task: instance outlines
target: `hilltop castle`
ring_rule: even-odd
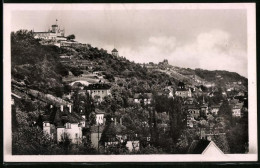
[[[56,19],[56,23],[53,25],[51,27],[47,32],[34,32],[34,37],[38,39],[51,40],[57,41],[58,40],[66,40],[65,35],[65,29],[61,29],[58,25]]]
[[[68,48],[73,47],[86,47],[86,44],[82,44],[78,42],[73,39],[68,39],[65,35],[65,29],[62,29],[57,23],[58,20],[56,18],[56,23],[53,25],[51,27],[47,32],[33,32],[34,34],[34,38],[42,40],[41,41],[40,43],[44,45],[55,45],[59,47],[64,47]]]

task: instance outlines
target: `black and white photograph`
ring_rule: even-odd
[[[257,161],[258,148],[257,143],[256,54],[255,3],[197,4],[107,4],[86,4],[4,4],[4,122],[4,160],[8,162],[27,162],[31,161],[42,162],[52,161],[67,162],[114,162],[121,161],[144,162],[166,161],[170,162],[189,161]]]

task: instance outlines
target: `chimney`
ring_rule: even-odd
[[[69,109],[69,113],[73,112],[72,111],[72,106],[70,105],[68,105]]]
[[[106,118],[103,119],[103,123],[105,126],[106,122]]]
[[[114,124],[116,125],[117,123],[116,118],[115,116]]]
[[[120,119],[120,125],[122,125],[122,116]]]
[[[63,112],[63,105],[61,105],[60,108],[61,112]]]

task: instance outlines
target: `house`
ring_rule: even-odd
[[[189,87],[188,90],[185,86],[185,83],[181,82],[179,82],[178,85],[178,87],[175,93],[176,96],[179,96],[183,98],[192,97],[191,89]]]
[[[65,106],[65,108],[62,104],[59,109],[51,105],[48,113],[40,116],[41,119],[43,123],[43,130],[44,134],[48,135],[52,139],[57,142],[61,142],[67,138],[74,144],[77,144],[82,142],[82,121],[84,121],[84,118],[77,114],[72,112],[70,108]]]
[[[185,100],[185,104],[187,104],[192,105],[194,102],[194,98],[190,97]]]
[[[187,107],[188,114],[193,118],[199,118],[200,114],[200,108],[196,107],[195,105],[191,105]]]
[[[220,106],[221,105],[212,105],[211,108],[211,113],[215,115],[218,115],[219,110]]]
[[[111,52],[113,56],[119,56],[117,49],[114,48]]]
[[[176,96],[179,96],[183,98],[192,97],[192,94],[190,89],[182,88],[178,88],[175,93]]]
[[[60,26],[58,26],[57,21],[56,19],[56,24],[52,25],[50,29],[48,31],[42,32],[33,32],[34,38],[43,40],[40,42],[43,44],[51,44],[55,45],[60,46],[60,41],[62,41],[67,40],[65,36],[65,30],[60,28]]]
[[[209,113],[208,105],[209,104],[205,103],[204,97],[203,96],[203,101],[201,105],[200,104],[200,108],[201,116],[207,116]]]
[[[241,114],[241,110],[243,107],[243,103],[236,103],[236,104],[232,106],[232,116],[235,117],[241,117],[242,115]]]
[[[93,147],[97,149],[99,146],[99,142],[102,135],[103,131],[105,127],[104,125],[99,126],[99,125],[97,126],[92,126],[90,130],[91,134],[90,135],[91,145],[92,143]]]
[[[199,140],[193,140],[193,141],[190,147],[189,148],[187,153],[190,154],[198,154],[207,155],[211,155],[215,156],[224,154],[221,150],[213,141],[209,140],[206,140],[203,139]]]
[[[145,105],[150,104],[151,104],[152,97],[152,93],[142,93],[144,94],[140,93],[136,93],[134,96],[134,103],[138,103],[139,104],[143,102]]]
[[[207,116],[209,113],[208,108],[208,104],[206,103],[202,103],[204,104],[200,105],[201,116]]]
[[[199,108],[194,105],[186,105],[187,107],[187,113],[188,111],[187,116],[187,126],[191,128],[194,127],[194,126],[196,122],[195,118],[196,119],[198,119],[200,115],[200,108]]]
[[[90,95],[91,95],[93,99],[97,99],[99,101],[103,101],[104,97],[111,95],[111,91],[110,90],[111,86],[107,84],[103,83],[98,83],[96,84],[90,84],[87,86],[85,88]]]
[[[130,152],[135,151],[139,151],[140,149],[140,141],[139,140],[135,140],[131,141],[129,139],[126,143],[126,146],[129,151]]]
[[[99,125],[103,125],[104,123],[104,116],[105,112],[98,109],[95,109],[96,124]]]

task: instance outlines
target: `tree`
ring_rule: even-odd
[[[222,104],[219,109],[219,116],[223,117],[229,121],[231,121],[232,117],[232,110],[227,100],[224,100]]]
[[[178,138],[180,137],[181,133],[184,129],[186,124],[186,114],[185,114],[183,106],[182,107],[183,101],[181,97],[175,97],[174,99],[170,99],[169,104],[169,109],[170,125],[170,134],[174,145],[178,144],[177,143]]]

